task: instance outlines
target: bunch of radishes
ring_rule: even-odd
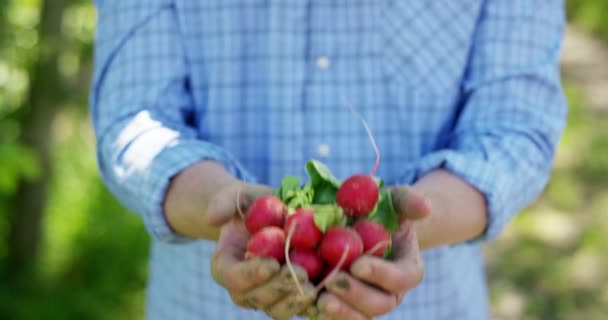
[[[398,226],[398,220],[389,191],[383,188],[383,181],[373,177],[380,163],[380,154],[370,129],[361,115],[351,107],[348,108],[358,117],[365,128],[376,155],[376,161],[370,174],[354,174],[342,182],[337,180],[326,166],[317,161],[311,160],[305,166],[310,180],[302,186],[298,177],[289,176],[285,177],[275,195],[258,198],[249,208],[244,218],[247,229],[252,235],[247,246],[245,258],[260,257],[273,258],[282,264],[286,263],[300,292],[303,293],[292,266],[299,265],[307,272],[308,279],[317,285],[316,290],[317,294],[339,269],[348,272],[352,263],[364,253],[380,257],[388,257],[391,249],[391,234]]]
[[[354,175],[340,183],[323,164],[316,161],[309,161],[306,167],[310,181],[300,187],[299,178],[289,176],[285,178],[276,194],[259,198],[251,205],[245,215],[245,225],[252,236],[248,244],[245,258],[258,257],[274,258],[281,263],[287,263],[290,269],[294,265],[299,265],[307,272],[309,280],[317,284],[319,289],[338,270],[349,271],[350,265],[364,253],[380,257],[388,255],[391,243],[390,231],[397,227],[397,219],[389,192],[381,188],[383,184],[381,180],[362,174]]]

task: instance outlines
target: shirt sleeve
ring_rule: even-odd
[[[430,154],[414,164],[411,173],[414,181],[437,168],[443,168],[462,178],[484,194],[488,208],[488,226],[481,238],[472,241],[491,240],[497,237],[513,215],[531,203],[541,192],[549,178],[556,146],[564,128],[567,110],[559,73],[559,59],[564,27],[564,12],[562,0],[489,0],[485,4],[478,26],[463,87],[465,99],[456,124],[446,148]]]
[[[116,1],[97,1],[98,19],[95,54],[96,64],[91,96],[91,115],[97,140],[97,158],[102,176],[110,191],[128,208],[141,216],[148,231],[156,239],[168,242],[182,242],[193,240],[176,234],[168,225],[163,212],[163,201],[170,179],[187,167],[202,160],[213,160],[222,164],[236,177],[246,181],[254,181],[253,177],[228,153],[220,147],[199,138],[199,134],[189,124],[193,114],[193,103],[189,88],[189,78],[186,60],[172,1],[158,0]]]

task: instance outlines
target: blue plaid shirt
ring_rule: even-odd
[[[489,204],[489,225],[480,239],[424,251],[425,277],[421,285],[410,292],[401,306],[383,319],[488,319],[487,289],[480,248],[484,241],[495,238],[514,214],[532,202],[547,182],[556,145],[565,124],[566,106],[560,82],[558,60],[564,24],[563,1],[557,0],[220,0],[98,0],[98,23],[94,83],[91,93],[91,110],[97,138],[99,166],[106,184],[127,207],[139,214],[153,238],[147,301],[147,319],[267,319],[262,313],[241,309],[232,304],[225,290],[214,283],[208,270],[214,243],[181,237],[173,232],[164,220],[161,205],[169,180],[182,169],[205,158],[224,164],[234,175],[246,181],[277,185],[285,174],[304,176],[304,163],[312,157],[325,162],[338,177],[371,170],[375,157],[363,127],[345,105],[351,102],[368,121],[383,155],[378,173],[390,184],[411,184],[434,168],[446,168],[483,192]]]

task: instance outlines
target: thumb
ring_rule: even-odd
[[[399,220],[402,221],[407,219],[416,220],[424,218],[431,214],[431,204],[429,200],[410,186],[404,185],[398,186],[390,188],[393,205],[399,216]]]
[[[234,217],[238,215],[244,215],[253,202],[258,198],[265,195],[273,194],[273,189],[267,186],[261,185],[251,185],[239,182],[240,183],[233,184],[219,190],[212,198],[209,203],[207,210],[207,223],[213,226],[220,226],[228,222]]]

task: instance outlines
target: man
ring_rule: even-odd
[[[265,319],[317,314],[323,319],[488,319],[488,302],[480,246],[497,236],[512,216],[536,198],[548,180],[555,147],[563,129],[566,109],[559,76],[558,59],[564,24],[563,2],[558,0],[384,0],[199,0],[99,0],[95,82],[91,93],[92,113],[98,141],[98,162],[106,184],[123,203],[140,215],[153,238],[147,304],[147,319]],[[364,257],[352,264],[352,275],[339,274],[317,301],[309,294],[299,295],[292,280],[274,262],[260,259],[241,261],[247,237],[241,223],[234,219],[239,191],[243,205],[273,190],[285,174],[304,176],[303,166],[308,159],[318,158],[340,178],[371,169],[375,156],[360,122],[349,112],[349,105],[359,111],[369,123],[381,152],[379,175],[391,186],[402,228],[393,236],[395,249],[389,261]],[[298,269],[299,279],[310,294],[310,285]]]

